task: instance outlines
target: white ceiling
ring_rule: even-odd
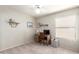
[[[59,11],[69,8],[75,7],[75,5],[45,5],[41,6],[40,11],[41,11],[40,14],[37,14],[35,11],[35,9],[33,5],[9,5],[8,7],[12,8],[13,9],[27,14],[34,17],[38,17],[43,16],[47,14],[53,13]]]

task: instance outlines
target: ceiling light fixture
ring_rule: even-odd
[[[35,12],[38,14],[40,14],[40,7],[41,9],[40,5],[35,5]]]

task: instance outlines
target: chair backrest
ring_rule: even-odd
[[[40,39],[44,39],[44,33],[42,32],[40,32],[40,36],[39,37]]]
[[[43,30],[45,35],[49,35],[50,34],[50,30]]]

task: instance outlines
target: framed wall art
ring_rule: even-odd
[[[33,27],[33,23],[31,22],[27,22],[27,27],[32,28]]]

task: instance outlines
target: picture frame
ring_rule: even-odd
[[[33,23],[31,22],[27,22],[27,27],[32,28],[33,27]]]

